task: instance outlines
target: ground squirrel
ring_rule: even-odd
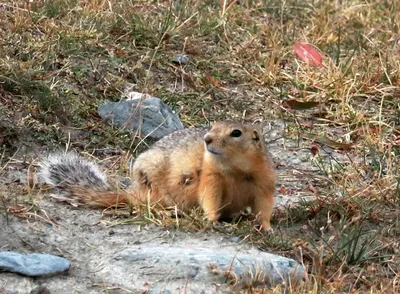
[[[177,205],[179,209],[187,211],[192,208],[201,207],[209,221],[215,222],[221,217],[229,217],[249,206],[258,217],[263,230],[271,231],[270,220],[274,202],[275,180],[275,169],[258,130],[251,125],[229,122],[220,122],[213,125],[210,130],[198,128],[193,128],[176,131],[158,141],[149,149],[138,156],[133,166],[132,183],[127,191],[118,191],[108,183],[106,177],[97,166],[73,153],[51,155],[42,162],[40,174],[46,183],[66,191],[70,197],[74,197],[88,206],[97,207],[108,207],[116,204],[127,203],[137,204],[141,202],[159,203],[165,208]]]

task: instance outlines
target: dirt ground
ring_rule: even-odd
[[[168,275],[150,276],[148,283],[139,284],[135,279],[129,280],[121,280],[125,277],[139,275],[138,280],[143,281],[141,273],[132,272],[129,268],[117,267],[114,263],[114,255],[123,250],[133,248],[159,245],[193,247],[209,248],[217,252],[222,248],[233,247],[238,249],[246,245],[246,241],[242,242],[240,238],[230,234],[222,234],[215,231],[197,232],[184,231],[152,225],[112,225],[116,220],[108,216],[103,216],[101,211],[82,208],[75,208],[52,200],[47,196],[34,200],[40,210],[40,217],[31,215],[30,219],[24,219],[2,213],[0,217],[1,228],[0,233],[0,250],[15,251],[23,253],[47,253],[64,257],[70,260],[72,265],[66,274],[51,277],[35,278],[24,277],[11,273],[1,273],[0,278],[0,288],[2,293],[28,293],[33,289],[41,285],[45,286],[53,293],[143,293],[148,287],[153,289],[154,284],[159,285],[169,286]],[[1,195],[18,194],[21,188],[16,185],[2,186]],[[210,291],[209,286],[204,285],[204,293],[226,293]],[[171,293],[198,293],[183,290]],[[182,283],[182,290],[187,287]]]

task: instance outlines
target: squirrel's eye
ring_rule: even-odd
[[[232,131],[230,135],[232,137],[240,137],[242,134],[243,133],[239,130],[236,129]]]

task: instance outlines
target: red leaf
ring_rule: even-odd
[[[293,44],[293,49],[296,55],[303,61],[312,66],[318,67],[322,67],[323,66],[322,62],[322,58],[321,54],[317,51],[313,45],[308,43],[304,41],[298,41],[300,42]]]
[[[210,84],[216,87],[221,87],[221,83],[217,79],[212,76],[208,74],[205,77],[205,81],[209,84]]]
[[[313,145],[310,149],[311,153],[315,156],[319,153],[319,147],[317,145]]]

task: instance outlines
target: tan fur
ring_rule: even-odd
[[[164,207],[178,206],[182,210],[188,210],[192,208],[201,207],[209,221],[217,221],[219,217],[224,216],[229,217],[248,206],[258,215],[260,223],[264,230],[271,230],[270,220],[274,203],[275,179],[275,172],[271,160],[264,147],[262,136],[253,126],[228,122],[215,123],[209,131],[198,129],[188,129],[176,132],[162,139],[138,157],[133,167],[132,186],[126,193],[118,193],[110,191],[101,192],[84,188],[69,189],[71,193],[89,206],[106,207],[120,203],[130,202],[134,204],[141,202],[160,205]],[[239,137],[232,136],[234,130],[242,132]]]

